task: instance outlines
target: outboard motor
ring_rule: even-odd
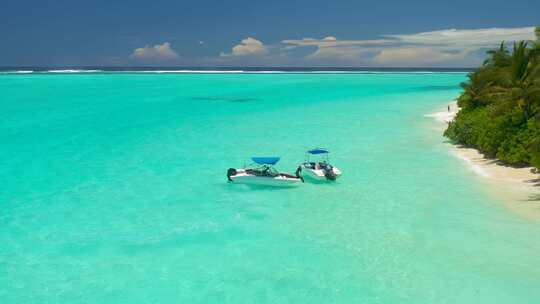
[[[304,179],[300,174],[302,170],[301,166],[298,166],[298,167],[295,173],[296,177],[300,179],[303,183],[304,181]]]
[[[229,177],[236,175],[237,173],[236,169],[232,168],[229,168],[227,171],[227,177],[228,181],[232,182],[233,180]]]
[[[335,173],[334,174],[333,169],[332,167],[328,167],[324,169],[324,174],[327,180],[335,181],[337,177]]]

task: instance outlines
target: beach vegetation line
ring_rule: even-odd
[[[463,92],[458,99],[458,105],[461,109],[445,131],[444,135],[459,144],[476,148],[487,157],[496,158],[507,164],[515,166],[534,166],[540,169],[540,26],[535,30],[536,41],[524,41],[514,42],[510,49],[506,42],[502,42],[498,48],[488,51],[487,58],[480,67],[468,75],[468,80],[462,84]]]

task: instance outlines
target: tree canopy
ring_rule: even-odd
[[[476,148],[488,157],[497,158],[508,164],[518,166],[525,166],[532,165],[540,169],[540,27],[535,27],[536,41],[522,41],[513,43],[510,48],[503,41],[498,48],[488,51],[487,57],[482,66],[468,75],[468,81],[462,83],[463,92],[458,99],[458,105],[461,109],[454,120],[449,125],[444,134],[457,143]]]

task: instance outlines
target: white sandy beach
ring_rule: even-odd
[[[521,216],[531,219],[540,220],[540,201],[532,199],[540,196],[540,180],[540,175],[531,172],[532,167],[521,168],[517,168],[506,166],[501,164],[495,159],[487,159],[475,149],[449,144],[450,153],[461,160],[469,166],[469,168],[485,181],[490,187],[490,192],[502,200],[507,207]],[[449,104],[450,111],[447,109],[424,116],[431,117],[441,123],[441,131],[449,122],[453,120],[459,110],[455,101]]]

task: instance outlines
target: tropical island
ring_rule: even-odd
[[[505,42],[501,43],[499,48],[488,51],[488,58],[484,61],[483,65],[468,75],[469,80],[461,84],[464,90],[456,102],[460,109],[443,134],[457,144],[476,149],[488,158],[496,158],[505,164],[517,167],[533,166],[540,169],[540,26],[535,29],[536,41],[525,41],[515,42],[510,50]]]

